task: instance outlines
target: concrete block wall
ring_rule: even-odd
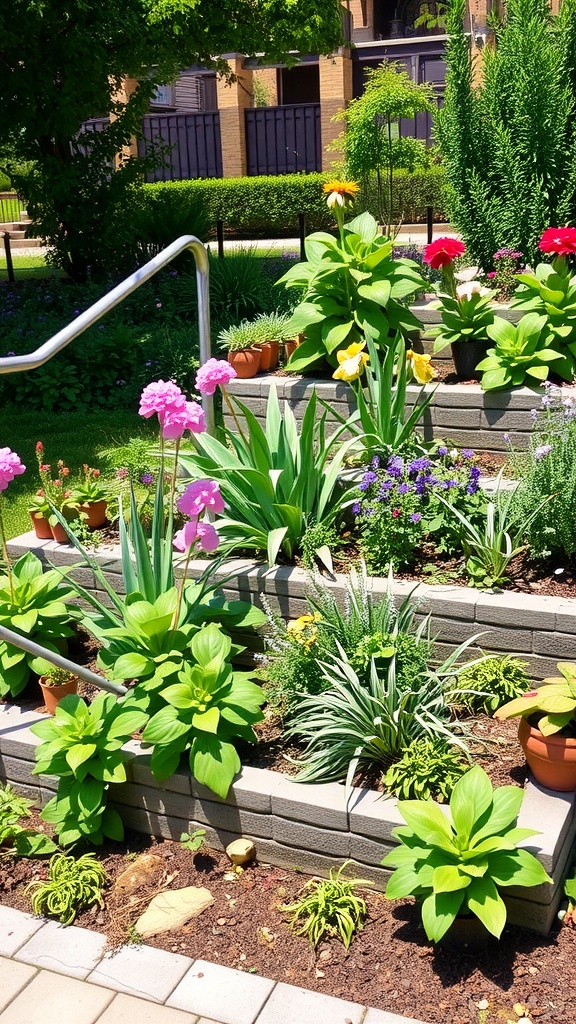
[[[128,783],[110,787],[110,803],[119,811],[126,827],[142,833],[178,840],[188,829],[205,828],[207,844],[222,850],[232,839],[247,835],[255,841],[259,861],[282,867],[296,867],[323,876],[345,859],[351,859],[356,876],[372,881],[377,888],[384,889],[390,873],[379,865],[382,859],[395,845],[392,829],[403,822],[396,800],[371,791],[355,788],[346,804],[344,787],[338,784],[301,785],[276,772],[245,766],[233,783],[226,801],[200,785],[184,767],[160,786],[149,770],[149,756],[138,741],[129,741]],[[523,843],[538,856],[553,882],[533,888],[511,890],[507,900],[509,921],[546,935],[554,920],[563,892],[562,880],[566,872],[576,829],[575,794],[554,793],[528,781],[518,825],[537,829],[540,834]],[[30,731],[30,725],[44,717],[13,705],[0,706],[0,779],[8,782],[41,807],[55,792],[56,779],[33,775],[35,749],[40,741]]]

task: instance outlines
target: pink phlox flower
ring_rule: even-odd
[[[212,552],[216,550],[219,544],[219,536],[215,528],[209,523],[198,522],[195,518],[186,523],[184,527],[174,535],[173,546],[180,551],[185,552],[194,545],[196,545],[206,552]]]
[[[224,502],[221,495],[218,482],[210,480],[198,480],[190,484],[178,500],[177,507],[184,515],[191,517],[199,517],[207,508],[217,514],[224,512]]]
[[[196,378],[195,386],[200,393],[206,395],[213,395],[218,386],[225,386],[233,379],[237,376],[236,370],[225,360],[219,360],[215,358],[211,358],[199,368]]]
[[[21,461],[18,455],[8,447],[0,448],[0,492],[6,489],[15,476],[24,474],[26,467]]]
[[[186,399],[180,388],[172,381],[158,380],[147,385],[141,393],[139,414],[147,419],[156,413],[160,416],[169,409],[183,409],[186,403]]]
[[[165,439],[176,439],[181,437],[186,430],[196,433],[203,433],[206,429],[204,414],[200,404],[186,400],[183,407],[168,407],[158,414],[162,430],[162,434]]]

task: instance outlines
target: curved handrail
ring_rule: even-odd
[[[146,264],[140,268],[82,313],[70,324],[40,346],[36,351],[24,355],[0,357],[0,373],[11,373],[39,367],[86,330],[185,250],[190,249],[195,257],[198,294],[199,340],[201,365],[211,356],[209,293],[209,264],[207,250],[197,236],[185,235],[177,239]],[[213,396],[202,395],[202,401],[208,433],[214,434],[215,429]]]

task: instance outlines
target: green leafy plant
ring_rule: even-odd
[[[426,336],[435,338],[434,347],[435,353],[452,344],[464,343],[470,341],[489,341],[488,327],[494,323],[494,309],[492,301],[496,293],[487,289],[478,287],[478,290],[471,290],[470,285],[477,283],[471,280],[461,294],[457,294],[453,297],[447,294],[442,294],[431,304],[439,310],[443,326],[433,327],[426,332]],[[478,267],[470,269],[478,271]]]
[[[525,671],[527,664],[509,655],[502,656],[489,656],[464,667],[457,677],[453,691],[453,697],[457,706],[465,708],[472,713],[481,712],[492,715],[504,702],[519,696],[530,688],[530,681]]]
[[[351,862],[347,861],[338,869],[331,868],[328,879],[311,878],[303,887],[297,900],[290,904],[282,905],[279,909],[290,917],[290,928],[298,935],[306,935],[314,949],[326,934],[339,938],[347,950],[356,932],[362,929],[367,910],[365,900],[357,894],[356,889],[360,886],[364,887],[373,884],[365,880],[344,878],[343,873]]]
[[[193,853],[200,852],[203,848],[205,843],[206,829],[196,829],[192,832],[183,832],[180,837],[180,843],[183,848],[188,850]]]
[[[227,445],[204,433],[195,437],[197,454],[183,453],[181,463],[192,476],[198,479],[210,478],[218,481],[226,506],[225,516],[216,520],[222,550],[227,552],[238,547],[266,551],[270,566],[275,564],[280,554],[291,560],[299,549],[309,523],[333,523],[348,501],[346,494],[336,495],[337,480],[346,455],[354,441],[350,439],[336,449],[344,428],[339,428],[331,437],[326,436],[326,412],[316,418],[318,401],[314,393],[308,404],[299,430],[293,413],[287,406],[281,411],[275,386],[271,385],[269,394],[265,427],[261,426],[251,411],[241,402],[234,398],[234,405],[243,415],[245,426],[238,422],[236,431],[226,431]]]
[[[389,334],[400,331],[403,335],[419,327],[419,321],[401,301],[424,289],[424,282],[417,264],[410,260],[392,258],[393,242],[380,234],[377,223],[370,214],[365,213],[342,226],[339,240],[326,233],[317,233],[308,236],[305,242],[307,261],[290,268],[278,283],[283,283],[289,288],[306,288],[304,298],[294,311],[288,328],[293,336],[305,331],[306,339],[291,356],[286,369],[297,372],[308,370],[325,358],[332,367],[337,365],[336,353],[340,349],[370,337],[382,349],[387,349]]]
[[[79,505],[99,502],[107,499],[109,495],[109,487],[102,482],[100,470],[83,464],[81,479],[72,485],[71,501]]]
[[[18,795],[7,782],[6,785],[0,784],[0,856],[7,855],[30,857],[42,856],[53,853],[58,848],[49,836],[20,824],[21,819],[29,818],[32,802]]]
[[[495,718],[502,719],[517,717],[528,718],[532,715],[538,715],[537,729],[545,736],[551,736],[563,731],[563,735],[572,735],[576,722],[576,663],[560,662],[556,666],[561,673],[561,677],[548,677],[538,689],[530,691],[505,704],[495,712]]]
[[[43,674],[42,678],[45,685],[58,687],[72,681],[78,677],[72,672],[52,665],[51,668]]]
[[[456,783],[470,767],[469,763],[455,753],[454,748],[449,746],[443,739],[419,739],[412,742],[404,752],[401,758],[389,768],[382,778],[383,787],[389,792],[402,799],[435,799],[442,803],[447,801]]]
[[[448,930],[458,915],[469,914],[477,916],[491,934],[500,937],[506,921],[506,907],[498,890],[512,886],[534,886],[553,882],[534,855],[517,847],[518,843],[538,833],[531,829],[517,827],[516,823],[525,793],[517,787],[505,786],[494,790],[482,767],[474,766],[455,784],[450,801],[450,812],[448,816],[432,801],[399,801],[398,809],[407,824],[392,831],[400,846],[387,855],[382,862],[383,866],[396,868],[387,885],[386,895],[390,900],[414,896],[422,903],[422,921],[429,940],[438,942]]]
[[[69,603],[74,596],[74,589],[68,580],[63,582],[66,570],[51,569],[45,572],[39,559],[31,552],[26,552],[7,572],[0,575],[0,623],[51,651],[65,653],[67,639],[73,635],[72,623],[81,619],[83,614],[81,610]],[[0,698],[10,694],[15,697],[23,690],[32,674],[40,675],[51,668],[50,664],[45,659],[29,654],[2,640],[0,644]]]
[[[131,756],[121,749],[135,731],[142,729],[148,716],[136,706],[132,696],[130,706],[117,700],[113,695],[102,693],[88,706],[80,696],[68,695],[59,703],[53,718],[41,720],[30,727],[43,742],[36,749],[34,774],[52,774],[58,776],[58,792],[43,809],[42,818],[54,826],[61,844],[65,846],[84,840],[97,845],[102,843],[105,837],[120,841],[123,837],[123,824],[118,812],[106,806],[110,784],[126,782],[125,762]]]
[[[545,317],[546,329],[552,341],[552,347],[560,352],[563,358],[555,363],[553,370],[566,380],[572,380],[576,363],[576,275],[573,275],[565,256],[559,255],[551,263],[539,263],[533,273],[528,271],[516,275],[516,280],[520,283],[510,303],[513,308],[520,308]]]
[[[483,390],[487,391],[525,384],[526,378],[541,382],[547,379],[551,363],[556,364],[563,356],[554,347],[554,340],[546,330],[546,318],[530,313],[522,317],[517,325],[496,316],[493,323],[487,326],[486,331],[489,337],[496,342],[496,348],[489,349],[486,357],[478,364],[477,369],[483,371],[481,386]]]
[[[242,766],[233,741],[237,737],[252,743],[256,739],[252,726],[263,718],[260,708],[265,699],[261,688],[251,681],[248,674],[234,671],[229,662],[232,649],[231,640],[212,622],[195,634],[189,645],[192,661],[185,662],[178,674],[178,682],[162,688],[160,695],[166,706],[151,717],[143,732],[143,742],[152,744],[151,769],[158,781],[164,781],[176,770],[183,752],[187,750],[192,776],[225,799],[233,779]]]
[[[47,881],[34,880],[27,885],[24,891],[26,895],[30,895],[34,913],[38,915],[46,914],[56,918],[64,925],[72,924],[78,912],[93,905],[104,906],[103,888],[109,879],[105,870],[93,855],[86,854],[78,858],[61,853],[57,853],[50,859],[49,874]]]

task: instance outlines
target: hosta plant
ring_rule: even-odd
[[[546,317],[530,313],[522,317],[517,326],[497,316],[486,329],[489,338],[496,342],[496,347],[489,349],[486,358],[479,363],[476,369],[482,371],[481,388],[486,391],[522,385],[526,382],[534,385],[546,380],[551,369],[556,370],[563,355],[557,351],[556,340],[546,329]]]
[[[464,667],[457,677],[452,696],[456,705],[464,707],[471,712],[483,712],[491,715],[504,703],[523,694],[530,689],[530,680],[525,671],[527,664],[509,655],[503,656],[489,656]]]
[[[94,905],[104,907],[103,888],[109,879],[105,870],[93,855],[86,854],[78,858],[61,853],[57,853],[51,858],[47,880],[34,880],[27,885],[24,892],[31,897],[32,907],[35,914],[55,917],[64,925],[72,924],[78,912]]]
[[[75,596],[71,583],[63,580],[63,572],[55,569],[45,571],[39,559],[31,552],[27,552],[6,572],[0,575],[0,623],[51,651],[65,653],[67,640],[74,633],[70,623],[82,619],[82,611],[68,602]],[[15,697],[23,690],[32,674],[41,675],[50,668],[50,663],[44,659],[25,652],[5,641],[0,641],[0,698],[10,694]]]
[[[54,853],[58,847],[49,836],[35,830],[27,828],[20,822],[30,816],[31,801],[18,795],[9,784],[0,785],[0,855],[7,855],[33,857]]]
[[[304,886],[297,900],[279,908],[288,915],[291,929],[298,935],[306,935],[314,948],[326,934],[339,938],[347,950],[356,932],[362,929],[367,910],[365,900],[355,892],[358,887],[373,884],[361,879],[342,877],[350,862],[345,862],[339,869],[331,868],[328,879],[311,878]]]
[[[572,272],[564,255],[560,254],[550,263],[539,263],[533,272],[527,271],[515,276],[520,283],[511,301],[511,306],[545,316],[547,329],[554,340],[553,347],[562,355],[562,359],[554,364],[554,371],[567,380],[572,380],[576,363],[576,276]],[[571,231],[574,239],[576,235],[575,228],[565,230]]]
[[[256,738],[252,726],[263,718],[260,708],[264,701],[263,690],[250,680],[248,673],[234,671],[229,661],[232,651],[231,641],[213,622],[195,634],[190,643],[191,660],[184,663],[178,674],[178,681],[164,687],[159,694],[166,705],[151,718],[143,732],[143,742],[152,744],[151,769],[157,779],[164,782],[177,768],[182,754],[187,751],[192,776],[225,799],[234,776],[240,771],[241,763],[234,742],[236,738],[254,742]]]
[[[434,740],[423,738],[412,742],[399,760],[394,763],[383,776],[382,783],[386,791],[402,799],[435,799],[439,802],[447,802],[456,783],[470,767],[469,763],[442,739]]]
[[[118,812],[106,806],[110,785],[127,781],[125,762],[130,756],[121,749],[135,731],[142,729],[148,717],[136,704],[135,698],[131,697],[131,707],[112,696],[101,692],[89,706],[77,695],[66,696],[57,707],[54,717],[37,722],[30,728],[43,741],[36,749],[36,764],[33,774],[51,774],[59,777],[57,793],[42,810],[42,818],[53,825],[61,844],[65,846],[84,840],[100,845],[105,838],[119,840],[123,839],[123,824]]]
[[[506,921],[506,907],[499,889],[515,886],[531,887],[552,881],[536,857],[518,844],[538,833],[531,829],[517,827],[516,823],[525,794],[516,786],[504,786],[494,790],[485,772],[477,764],[454,785],[447,816],[434,801],[399,801],[398,808],[407,825],[392,830],[400,845],[383,859],[383,866],[395,868],[386,888],[387,899],[399,899],[414,895],[422,905],[422,920],[428,939],[438,943],[459,915],[475,915],[493,936],[500,937]]]

